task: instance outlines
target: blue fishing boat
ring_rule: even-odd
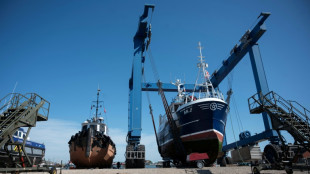
[[[187,93],[183,83],[178,79],[174,84],[178,89],[178,94],[173,100],[169,107],[174,121],[177,127],[182,144],[186,152],[188,162],[192,160],[189,158],[203,159],[205,165],[210,165],[214,163],[217,158],[220,151],[221,151],[228,110],[228,106],[224,99],[223,94],[218,89],[214,89],[209,77],[210,76],[207,70],[208,66],[202,55],[200,42],[199,45],[200,53],[198,66],[199,71],[195,85],[195,89],[200,89],[191,93]],[[159,141],[159,150],[164,160],[172,160],[176,165],[180,162],[171,130],[165,114],[164,116],[160,116],[159,123],[158,137]]]

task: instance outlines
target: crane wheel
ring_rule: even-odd
[[[125,166],[125,168],[128,168],[126,169],[130,168],[134,168],[134,160],[132,159],[126,159]]]
[[[260,174],[260,171],[258,167],[256,165],[254,168],[253,166],[252,173],[253,174]]]
[[[226,167],[227,163],[226,164],[226,159],[224,158],[222,158],[220,162],[220,166],[222,167]]]
[[[57,171],[55,167],[52,167],[50,171],[48,172],[51,174],[57,174]]]
[[[277,145],[271,144],[269,144],[265,146],[264,150],[264,154],[263,154],[265,158],[269,161],[270,164],[276,168],[281,168],[281,158],[280,153],[281,155],[281,150],[279,146]]]
[[[226,158],[225,156],[226,164],[233,164],[232,159],[231,157],[227,156]]]
[[[293,172],[292,168],[291,168],[287,166],[285,168],[286,173],[289,174],[293,174]]]

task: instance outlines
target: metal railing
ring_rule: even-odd
[[[40,108],[38,111],[38,115],[39,114],[47,119],[48,119],[49,114],[50,104],[49,102],[39,95],[35,93],[27,93],[26,96],[27,97],[32,101],[32,103],[31,101],[33,107],[34,107],[43,101],[44,101],[44,103]]]
[[[25,107],[26,110],[28,107],[33,107],[37,106],[40,102],[44,101],[44,103],[42,107],[41,106],[38,112],[40,115],[41,116],[48,118],[49,113],[50,103],[46,100],[37,94],[35,93],[28,93],[25,95],[24,95],[17,93],[11,93],[7,95],[0,100],[0,116],[3,116],[4,112],[5,112],[9,109],[17,109],[20,105],[26,101],[29,101],[28,105],[26,106]]]
[[[300,105],[304,110],[306,112],[302,112],[293,105],[292,102],[290,102],[286,100],[274,92],[272,91],[268,93],[267,93],[264,98],[264,104],[268,103],[271,105],[269,106],[274,106],[278,108],[279,109],[281,109],[285,112],[289,114],[293,117],[294,116],[296,116],[304,122],[308,124],[309,126],[309,118],[307,112],[309,113],[309,111],[304,107]]]
[[[4,97],[0,100],[0,115],[4,113],[8,109],[12,108],[16,108],[22,103],[27,100],[29,99],[27,98],[23,95],[18,93],[12,93],[10,94],[9,94]]]
[[[309,141],[310,130],[309,127],[309,118],[308,116],[310,112],[304,107],[298,103],[294,101],[295,105],[292,105],[293,101],[288,101],[283,98],[274,92],[272,91],[263,96],[262,93],[258,93],[249,98],[248,101],[250,112],[259,113],[254,111],[261,111],[259,112],[267,111],[273,114],[277,115],[278,119],[288,124],[294,129],[301,135]],[[304,111],[300,111],[301,108]]]

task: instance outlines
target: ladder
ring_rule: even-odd
[[[25,152],[25,144],[31,128],[36,126],[36,121],[47,121],[50,107],[50,103],[37,94],[31,93],[24,95],[17,93],[9,94],[0,100],[0,147],[5,147],[9,143],[18,145],[13,140],[13,135],[19,128],[24,127],[28,127],[27,133],[22,144],[18,144],[23,151],[30,164],[31,164],[30,160]]]
[[[294,137],[295,141],[302,145],[309,150],[310,136],[310,130],[309,117],[310,111],[298,103],[293,101],[286,100],[274,92],[272,91],[264,95],[258,93],[254,95],[248,99],[249,109],[251,114],[257,114],[263,112],[267,112],[271,119],[272,123],[274,129],[279,130],[286,130]]]
[[[180,137],[179,131],[175,122],[173,119],[173,117],[170,109],[165,96],[164,92],[162,88],[162,84],[158,79],[158,83],[157,84],[159,93],[162,99],[166,114],[167,118],[170,128],[171,131],[173,136],[174,144],[176,148],[176,155],[180,161],[180,162],[184,162],[186,159],[186,154],[187,156],[184,146]]]

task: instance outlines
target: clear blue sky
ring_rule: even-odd
[[[199,53],[197,45],[200,40],[204,48],[203,53],[209,65],[210,74],[221,66],[221,62],[228,57],[230,51],[247,29],[251,28],[261,11],[267,11],[273,13],[266,22],[267,31],[259,41],[261,52],[270,89],[275,91],[285,98],[296,100],[310,109],[309,100],[310,96],[309,87],[310,14],[310,2],[306,0],[294,1],[283,0],[223,1],[204,1],[200,0],[188,1],[143,1],[139,0],[127,1],[83,1],[79,0],[65,1],[43,1],[39,0],[19,1],[2,0],[0,4],[0,97],[4,96],[12,91],[16,82],[18,82],[15,92],[23,93],[35,92],[47,99],[51,104],[49,121],[45,123],[38,123],[37,128],[32,129],[31,139],[46,143],[46,158],[57,161],[69,159],[68,142],[71,135],[75,133],[80,129],[80,125],[90,114],[90,102],[95,99],[97,84],[101,86],[107,112],[106,116],[112,138],[117,144],[117,155],[115,160],[120,161],[124,160],[125,137],[127,132],[128,112],[128,81],[131,72],[133,55],[133,37],[137,29],[138,17],[142,14],[144,4],[151,3],[156,5],[152,20],[152,39],[151,48],[161,80],[165,82],[185,77],[186,83],[194,83],[197,72],[196,64]],[[248,54],[234,70],[233,90],[239,114],[242,120],[244,130],[249,130],[253,133],[258,133],[264,130],[260,115],[249,115],[247,101],[256,91]],[[143,94],[143,131],[142,142],[146,144],[147,158],[154,161],[160,160],[157,150],[154,135],[147,105],[146,95]],[[157,116],[164,112],[160,98],[156,93],[151,93],[151,97],[157,124]],[[145,66],[147,81],[154,82],[151,67],[147,57]],[[228,142],[235,141],[229,119],[226,127]],[[234,125],[234,129],[237,139],[239,132],[233,109],[231,115]],[[227,90],[227,84],[226,80],[219,86],[224,94]],[[167,94],[170,100],[174,94]]]

